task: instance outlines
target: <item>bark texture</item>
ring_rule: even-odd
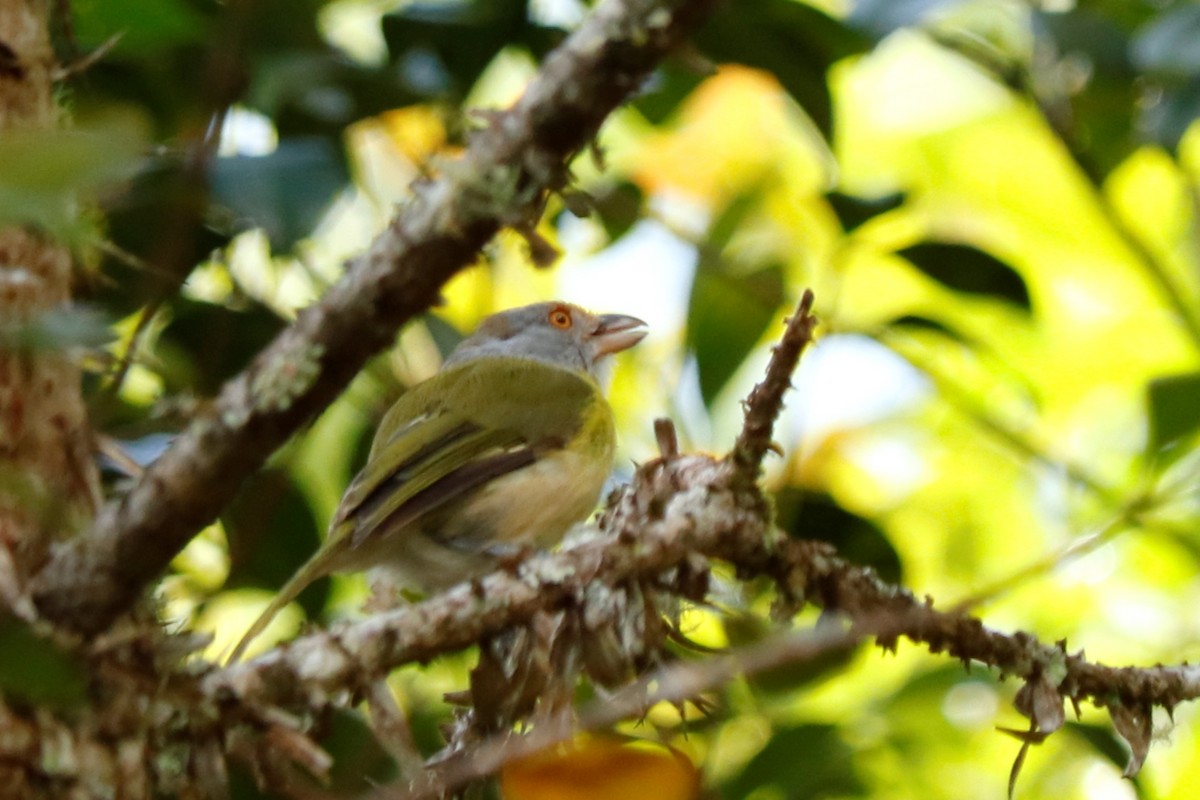
[[[10,607],[20,607],[19,595],[28,575],[44,561],[49,541],[68,536],[92,519],[99,496],[85,411],[80,392],[80,374],[69,353],[51,348],[37,334],[38,321],[47,313],[61,311],[71,302],[72,258],[69,250],[24,227],[1,227],[0,232],[0,545],[0,591]],[[0,136],[29,136],[56,126],[52,77],[56,64],[47,31],[45,4],[31,0],[13,0],[0,5]]]

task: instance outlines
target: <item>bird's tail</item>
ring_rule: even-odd
[[[266,608],[249,627],[235,646],[226,662],[227,666],[239,660],[248,646],[270,623],[278,612],[294,600],[309,584],[329,573],[329,555],[323,548],[298,570],[279,591]]]

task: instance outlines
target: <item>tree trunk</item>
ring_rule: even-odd
[[[44,561],[50,542],[78,530],[95,512],[98,496],[98,479],[92,459],[85,407],[80,394],[80,372],[69,353],[52,348],[37,332],[46,312],[64,309],[70,301],[72,270],[70,250],[31,230],[15,226],[0,228],[0,545],[0,597],[17,609],[26,579]],[[56,128],[58,120],[52,84],[56,63],[47,29],[48,4],[37,0],[9,0],[0,6],[0,136],[31,136]]]

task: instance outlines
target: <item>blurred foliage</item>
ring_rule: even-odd
[[[768,465],[786,535],[828,540],[850,558],[945,605],[995,585],[1005,589],[979,610],[989,625],[1068,641],[1110,664],[1173,662],[1200,657],[1200,449],[1200,56],[1200,11],[1187,0],[1088,0],[1042,4],[1003,0],[742,0],[726,3],[693,49],[665,64],[603,129],[597,150],[574,163],[576,198],[552,199],[541,232],[565,253],[557,270],[532,272],[520,237],[499,236],[482,267],[456,277],[432,317],[409,328],[316,423],[297,437],[178,561],[162,592],[173,617],[218,633],[214,652],[239,633],[254,601],[243,589],[273,589],[312,551],[384,408],[404,387],[430,374],[459,337],[491,310],[554,296],[646,318],[654,333],[618,363],[611,392],[623,435],[618,474],[654,453],[651,419],[670,413],[688,446],[722,452],[739,426],[739,408],[803,286],[814,287],[825,338],[803,364],[775,435],[787,456]],[[77,127],[51,137],[0,137],[0,222],[31,223],[71,244],[80,257],[79,294],[90,310],[77,326],[48,318],[4,334],[86,350],[94,422],[143,462],[340,271],[392,214],[412,181],[456,153],[475,124],[467,109],[509,104],[545,54],[588,10],[578,0],[344,0],[215,4],[201,0],[76,0],[57,44],[65,62],[112,41],[112,49],[68,83],[62,98]],[[658,734],[702,768],[705,791],[727,798],[918,797],[1002,796],[1018,745],[994,727],[1022,728],[1007,686],[904,644],[893,657],[868,648],[725,687],[707,720],[663,722]],[[1125,757],[1103,714],[1091,711],[1027,756],[1018,797],[1177,797],[1200,779],[1200,742],[1183,707],[1169,741],[1157,741],[1136,784],[1119,780]],[[0,692],[68,707],[79,691],[79,670],[21,628],[0,634]],[[440,695],[465,686],[464,659],[446,658],[393,682],[427,752],[450,713]],[[721,612],[693,608],[697,641],[754,642],[774,628],[764,588],[750,585],[721,595]],[[356,711],[334,724],[341,773],[385,779],[389,768]],[[362,579],[335,577],[300,598],[310,619],[353,612],[364,595]],[[1086,553],[1059,564],[1052,556],[1096,530],[1108,531]],[[1055,565],[1013,582],[1006,579],[1038,561]]]

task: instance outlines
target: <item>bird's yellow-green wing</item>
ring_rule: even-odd
[[[604,402],[595,383],[585,375],[541,363],[509,358],[490,358],[460,365],[421,385],[418,397],[402,398],[382,422],[368,464],[347,492],[335,520],[334,531],[351,549],[381,532],[394,532],[428,512],[442,506],[497,477],[535,462],[542,454],[566,445],[580,429],[592,405]]]

